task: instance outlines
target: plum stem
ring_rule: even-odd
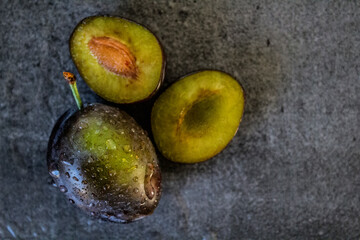
[[[66,80],[68,83],[72,91],[72,93],[76,102],[78,109],[81,110],[83,106],[79,93],[77,87],[76,83],[76,79],[74,75],[75,74],[73,74],[69,72],[63,72],[63,75]]]

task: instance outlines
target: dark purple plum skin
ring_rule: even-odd
[[[64,193],[71,203],[75,204],[86,212],[92,216],[113,222],[128,223],[142,218],[153,213],[159,202],[161,195],[161,173],[155,151],[152,144],[147,136],[144,132],[131,117],[119,109],[101,104],[91,104],[80,110],[74,109],[70,109],[61,116],[56,123],[51,134],[48,145],[47,158],[48,170],[60,191]],[[74,145],[63,139],[68,139],[71,133],[70,129],[80,120],[86,119],[95,110],[103,115],[98,117],[105,121],[113,118],[107,116],[106,110],[111,114],[115,113],[120,116],[121,120],[126,119],[129,129],[125,134],[131,134],[130,129],[135,129],[140,133],[138,137],[139,141],[146,142],[144,150],[149,152],[140,156],[139,163],[146,166],[143,171],[144,177],[144,182],[142,183],[131,181],[126,187],[118,185],[108,174],[104,179],[98,179],[106,175],[97,173],[96,169],[100,166],[105,169],[100,160],[99,161],[93,156],[88,156],[84,157],[83,153],[78,153],[74,149]],[[94,161],[90,164],[86,161],[87,157],[91,157]],[[98,174],[96,178],[90,176],[95,172]],[[137,188],[137,192],[131,191]],[[74,162],[74,151],[76,156]]]

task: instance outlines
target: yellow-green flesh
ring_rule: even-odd
[[[162,154],[167,158],[175,162],[192,163],[203,161],[208,159],[215,155],[225,148],[236,132],[242,117],[244,108],[244,95],[243,90],[237,81],[227,74],[219,71],[202,71],[183,78],[168,88],[156,101],[152,110],[151,121],[152,129],[155,141]]]
[[[157,88],[162,75],[163,65],[163,54],[159,43],[155,36],[147,29],[137,24],[121,18],[100,16],[85,19],[76,27],[70,40],[70,50],[72,58],[80,74],[87,84],[99,95],[107,100],[118,103],[127,103],[139,101],[145,99],[154,92]],[[138,75],[136,79],[125,77],[110,71],[102,66],[91,52],[88,46],[88,42],[94,37],[109,37],[122,43],[127,46],[131,53],[135,56]]]

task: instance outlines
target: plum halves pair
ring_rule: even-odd
[[[158,204],[161,194],[161,174],[155,150],[145,131],[129,115],[117,108],[101,104],[91,104],[83,106],[76,87],[75,76],[69,73],[63,73],[68,81],[79,109],[70,109],[60,117],[55,125],[49,140],[47,160],[49,172],[61,192],[65,193],[69,200],[91,215],[115,222],[130,222],[151,214]],[[151,126],[155,142],[160,152],[170,160],[183,163],[194,163],[207,160],[223,150],[237,131],[244,110],[244,92],[239,83],[229,75],[221,71],[205,70],[184,77],[169,87],[156,101],[153,107],[151,117]],[[70,50],[72,58],[80,74],[91,89],[106,100],[119,104],[139,102],[149,98],[156,93],[164,79],[165,57],[159,41],[149,30],[131,21],[116,17],[97,16],[84,19],[77,25],[70,39]]]

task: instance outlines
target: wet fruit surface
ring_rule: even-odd
[[[69,202],[75,204],[93,216],[117,222],[130,222],[141,218],[153,212],[157,205],[160,198],[160,187],[161,177],[155,150],[146,134],[130,116],[116,108],[100,104],[92,104],[79,111],[70,110],[61,117],[55,126],[49,142],[48,153],[48,169],[60,191],[67,195]]]
[[[169,159],[177,162],[192,163],[203,161],[208,159],[220,152],[229,142],[233,137],[237,130],[243,114],[245,100],[243,90],[239,83],[229,75],[223,72],[206,70],[186,76],[171,86],[157,99],[152,110],[151,119],[152,129],[155,141],[159,149],[164,156]]]
[[[162,49],[158,40],[150,31],[140,25],[128,20],[116,17],[95,16],[87,18],[81,21],[75,29],[70,39],[70,50],[72,58],[79,72],[87,84],[100,96],[110,101],[118,103],[130,103],[140,101],[146,99],[156,92],[163,80],[164,75],[165,61]]]

